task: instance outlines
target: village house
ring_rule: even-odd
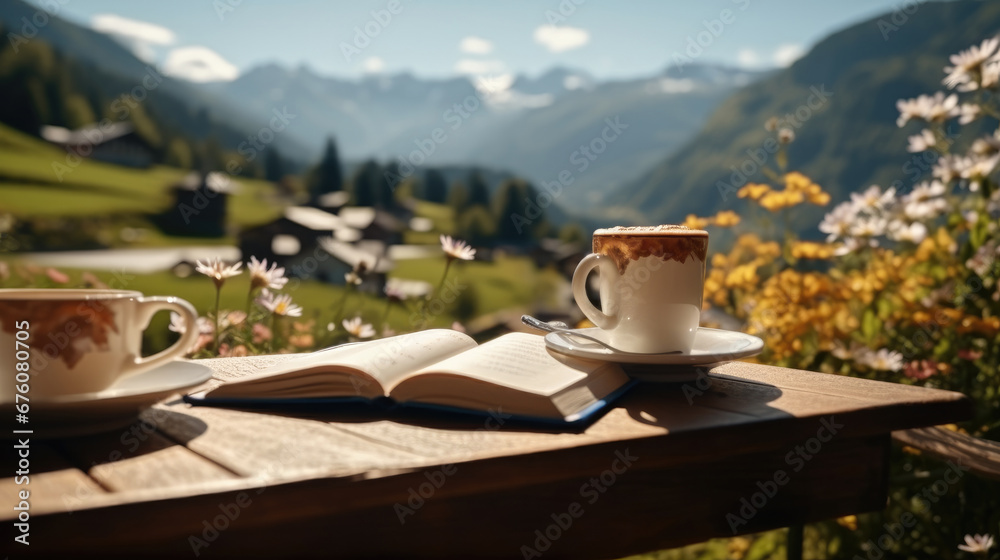
[[[40,136],[51,143],[77,156],[113,164],[138,168],[148,168],[153,164],[154,150],[143,138],[138,135],[130,122],[121,121],[99,125],[95,123],[76,130],[72,130],[57,126],[41,126]]]

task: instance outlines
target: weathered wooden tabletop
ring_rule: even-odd
[[[4,442],[4,477],[0,484],[5,551],[15,557],[52,552],[142,554],[194,557],[227,555],[411,557],[415,556],[611,558],[720,537],[879,509],[886,504],[890,431],[963,420],[970,414],[970,402],[960,394],[738,362],[713,366],[708,376],[684,384],[639,384],[585,431],[562,433],[515,425],[503,418],[473,419],[423,415],[395,417],[349,410],[284,412],[192,407],[175,398],[144,412],[140,423],[107,434],[31,443],[31,510],[29,547],[13,542],[18,487],[12,477],[16,458],[12,443]],[[214,385],[270,365],[281,357],[203,360],[215,372]]]

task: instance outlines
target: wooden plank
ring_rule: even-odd
[[[806,371],[746,362],[732,361],[715,366],[710,371],[714,376],[734,378],[756,383],[770,385],[779,389],[793,389],[804,392],[845,397],[871,403],[907,402],[912,403],[952,402],[967,399],[961,393],[894,383],[890,383],[840,375]]]
[[[16,475],[0,479],[0,503],[11,506],[0,509],[0,519],[14,519],[17,513],[12,510],[13,505],[20,501],[19,494],[20,490],[28,490],[31,515],[47,511],[72,511],[84,506],[98,496],[105,494],[106,490],[83,471],[75,467],[48,443],[26,436],[30,438],[28,456],[30,461],[27,485],[19,484]],[[13,473],[17,470],[19,450],[15,450],[16,441],[4,441],[0,454],[4,467],[4,474]]]
[[[763,452],[665,468],[644,452],[630,451],[631,464],[626,467],[612,444],[578,449],[564,464],[566,476],[552,483],[483,489],[483,482],[502,483],[498,468],[510,478],[528,477],[533,464],[513,465],[510,458],[476,462],[460,466],[420,503],[400,520],[400,509],[428,479],[424,471],[365,480],[315,480],[270,487],[258,493],[197,496],[168,502],[124,505],[91,512],[70,527],[58,515],[40,521],[40,534],[68,527],[62,539],[45,540],[40,552],[66,551],[66,542],[75,542],[76,551],[100,550],[135,554],[148,551],[144,542],[157,542],[157,551],[171,555],[192,554],[192,543],[203,553],[245,556],[290,555],[397,557],[523,557],[522,546],[535,546],[536,530],[543,532],[575,502],[584,512],[557,536],[543,556],[555,558],[609,558],[732,535],[729,513],[740,517],[741,498],[751,499],[762,481],[773,480],[777,471],[788,471],[788,480],[736,530],[742,533],[882,508],[885,500],[888,436],[830,441],[816,458],[796,473],[780,453]],[[232,520],[218,517],[227,510],[239,513]],[[114,535],[99,529],[116,526]],[[246,506],[232,509],[239,500]]]
[[[427,463],[423,457],[394,447],[381,445],[334,428],[321,421],[292,417],[274,413],[262,413],[231,409],[176,404],[158,405],[158,409],[170,412],[156,427],[176,441],[183,441],[189,449],[242,476],[268,480],[297,477],[305,473],[314,473],[326,476],[342,476],[380,468],[389,468]]]
[[[986,440],[938,427],[931,427],[898,431],[892,432],[892,438],[900,443],[945,460],[951,460],[981,476],[995,480],[1000,480],[1000,443]]]
[[[215,481],[237,478],[235,474],[157,433],[153,423],[137,422],[122,431],[77,438],[63,442],[59,445],[75,464],[86,470],[90,476],[111,492],[121,492],[167,488],[180,492],[191,487],[209,487]]]

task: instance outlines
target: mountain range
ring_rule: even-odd
[[[929,172],[931,164],[922,154],[907,154],[907,137],[920,131],[915,125],[902,129],[896,126],[896,101],[942,90],[943,69],[950,56],[1000,32],[1000,3],[965,1],[915,3],[912,9],[885,14],[830,35],[788,68],[746,86],[721,103],[694,138],[607,199],[607,205],[642,210],[644,222],[667,223],[683,220],[686,214],[710,215],[721,209],[745,210],[747,204],[733,196],[731,188],[740,186],[741,177],[733,172],[759,156],[769,134],[762,125],[771,117],[778,117],[794,130],[796,138],[787,151],[790,167],[809,175],[831,193],[834,203],[847,199],[849,193],[876,184],[906,189]],[[807,205],[791,217],[793,228],[815,234],[815,225],[825,210]],[[747,180],[763,180],[763,175],[751,173]]]
[[[502,169],[538,182],[555,180],[563,169],[576,173],[572,194],[559,202],[580,211],[599,204],[607,192],[620,186],[639,169],[647,168],[678,147],[698,130],[712,110],[737,88],[755,79],[760,73],[713,66],[688,67],[682,72],[672,69],[657,76],[634,80],[599,82],[584,72],[558,67],[535,78],[520,76],[515,79],[474,80],[463,77],[439,80],[421,79],[409,74],[370,76],[357,81],[321,76],[303,66],[293,70],[272,63],[252,69],[231,82],[202,85],[209,94],[230,99],[248,114],[265,114],[276,106],[287,106],[289,111],[301,115],[288,132],[306,145],[320,146],[327,136],[336,135],[341,153],[348,159],[404,160],[421,165],[469,165]],[[585,173],[570,161],[574,152],[589,144],[602,133],[606,119],[615,119],[627,127],[616,143],[587,164]],[[443,142],[430,139],[440,129]]]
[[[959,0],[921,3],[850,26],[823,39],[787,69],[756,72],[707,64],[694,64],[631,80],[599,80],[577,69],[555,68],[539,76],[497,76],[485,81],[459,76],[447,79],[427,79],[408,74],[370,75],[356,81],[321,75],[308,68],[265,64],[248,70],[231,82],[197,84],[167,77],[147,101],[152,116],[199,139],[213,135],[228,150],[266,124],[275,108],[296,115],[288,128],[277,135],[273,146],[300,169],[315,162],[326,137],[335,136],[347,170],[369,158],[453,169],[456,178],[472,167],[490,170],[489,177],[522,176],[540,185],[568,178],[556,203],[598,223],[664,223],[680,221],[689,213],[708,215],[722,209],[743,209],[732,193],[740,180],[761,180],[760,173],[733,174],[759,153],[768,135],[762,125],[770,116],[784,117],[797,136],[789,148],[789,164],[817,180],[838,201],[871,183],[910,185],[930,166],[917,154],[906,154],[906,137],[916,131],[896,128],[896,100],[938,90],[948,56],[1000,31],[1000,3]],[[36,34],[75,65],[76,74],[100,77],[85,92],[97,107],[145,77],[150,67],[111,37],[53,16]],[[0,27],[16,31],[38,8],[19,0],[0,1]],[[809,207],[791,217],[797,229],[814,228],[822,209]]]

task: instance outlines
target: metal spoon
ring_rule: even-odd
[[[522,323],[537,330],[553,333],[584,339],[597,344],[614,352],[622,354],[639,355],[650,355],[648,354],[630,352],[618,349],[595,337],[581,333],[576,330],[571,330],[566,323],[559,321],[545,322],[533,317],[529,315],[522,315],[521,319]],[[657,354],[677,354],[682,353],[679,351],[659,353]]]

